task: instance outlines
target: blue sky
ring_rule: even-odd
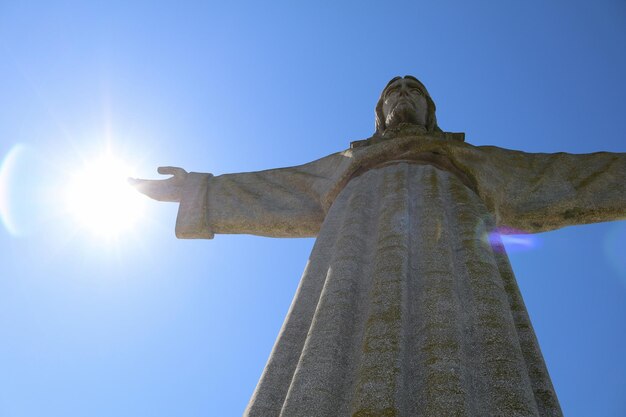
[[[302,164],[348,147],[350,141],[368,137],[374,129],[373,108],[383,85],[395,75],[413,74],[424,82],[437,104],[439,125],[446,131],[465,131],[468,143],[535,152],[625,152],[626,5],[623,1],[429,2],[153,2],[0,1],[0,147],[4,224],[0,237],[0,417],[143,416],[240,416],[260,375],[295,290],[313,242],[309,239],[274,239],[250,236],[218,236],[213,240],[176,240],[173,231],[177,205],[144,201],[144,214],[134,227],[113,240],[99,238],[79,226],[63,207],[66,178],[108,147],[134,167],[137,176],[155,178],[158,165],[176,165],[194,171],[222,174]],[[535,248],[509,254],[566,416],[626,416],[626,221],[573,227],[537,235]]]

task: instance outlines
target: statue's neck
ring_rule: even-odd
[[[421,125],[406,123],[401,123],[395,126],[386,128],[384,132],[379,137],[383,140],[392,139],[398,137],[408,136],[415,135],[422,135],[429,132],[425,126]]]
[[[357,148],[371,145],[389,140],[414,136],[416,137],[423,136],[429,136],[446,140],[451,140],[461,142],[465,142],[465,133],[444,132],[438,129],[434,131],[428,131],[425,126],[412,124],[400,124],[400,125],[388,128],[381,134],[377,133],[373,136],[367,139],[350,142],[350,148]]]
[[[351,148],[366,146],[380,142],[408,136],[421,136],[429,133],[425,126],[421,125],[406,123],[402,123],[395,126],[387,128],[385,130],[382,134],[377,132],[370,138],[363,140],[355,141],[351,142]]]

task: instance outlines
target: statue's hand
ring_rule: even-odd
[[[168,175],[173,175],[172,177],[164,180],[152,180],[129,178],[128,182],[140,192],[151,198],[159,201],[180,202],[182,194],[183,185],[187,176],[187,172],[183,169],[178,167],[171,167],[159,167],[157,170],[159,174]]]

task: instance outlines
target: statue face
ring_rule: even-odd
[[[384,92],[382,111],[385,118],[386,127],[392,127],[402,123],[416,124],[425,127],[428,109],[428,103],[426,98],[418,83],[408,77],[394,81]]]

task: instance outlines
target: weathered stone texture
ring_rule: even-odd
[[[429,165],[401,162],[368,171],[351,181],[339,195],[327,215],[291,309],[246,414],[251,416],[559,416],[560,410],[513,278],[504,254],[495,253],[486,236],[493,228],[493,220],[482,201],[453,175]]]
[[[249,417],[396,416],[508,416],[561,416],[561,411],[526,310],[502,245],[485,237],[498,226],[537,232],[575,224],[626,218],[626,154],[532,154],[492,147],[476,147],[450,138],[448,133],[413,130],[395,137],[368,142],[361,146],[296,167],[218,176],[190,173],[185,181],[177,225],[178,236],[210,238],[215,233],[244,233],[280,237],[318,236],[286,321],[245,414]]]
[[[244,233],[277,237],[318,237],[289,312],[260,381],[245,413],[246,417],[470,417],[556,417],[562,414],[527,313],[502,244],[495,237],[487,238],[496,228],[538,233],[570,225],[626,218],[626,154],[600,152],[586,155],[526,153],[488,146],[476,147],[464,142],[464,134],[444,132],[437,125],[434,103],[422,82],[411,76],[393,78],[384,89],[376,107],[376,132],[372,138],[353,142],[351,149],[296,167],[218,176],[188,172],[177,167],[161,167],[158,172],[174,176],[165,180],[130,180],[140,191],[157,200],[181,202],[175,232],[181,238],[210,238],[219,233]]]

